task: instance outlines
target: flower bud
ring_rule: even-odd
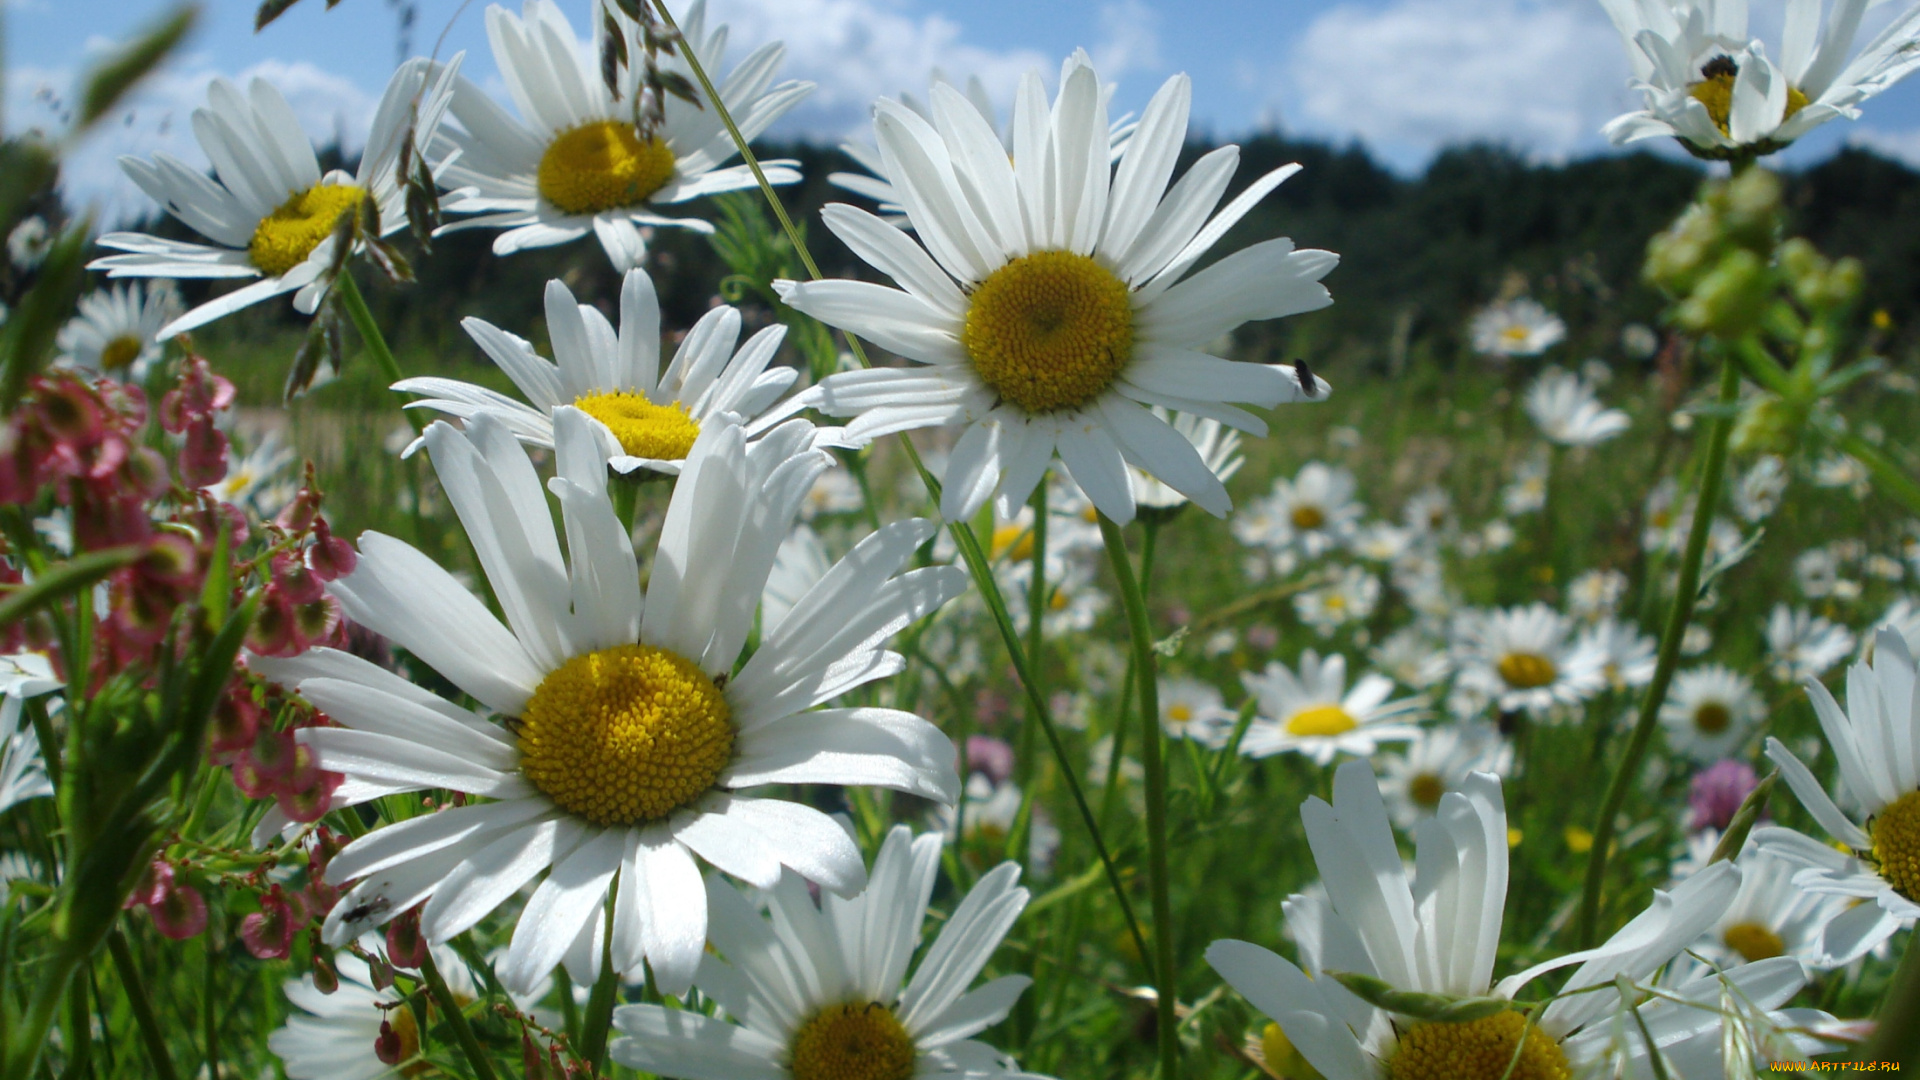
[[[1677,308],[1677,319],[1683,327],[1698,333],[1708,333],[1729,339],[1741,337],[1755,327],[1773,294],[1772,274],[1760,257],[1749,250],[1735,249],[1723,255],[1717,265],[1694,287],[1693,291]]]
[[[168,866],[167,871],[155,888],[152,900],[148,906],[157,930],[171,940],[187,940],[197,936],[207,928],[208,913],[204,897],[192,886],[175,882],[172,868]]]
[[[390,922],[386,930],[387,955],[391,963],[397,968],[418,969],[423,966],[427,958],[427,944],[420,931],[419,910],[417,905]]]
[[[309,937],[311,973],[314,986],[323,994],[330,995],[339,989],[339,979],[330,951],[321,940],[318,927],[311,929]]]
[[[1782,187],[1777,175],[1764,169],[1750,168],[1724,186],[1719,205],[1722,228],[1727,239],[1733,243],[1763,256],[1773,250],[1780,222]]]
[[[259,960],[284,959],[290,955],[296,924],[293,914],[280,886],[274,885],[260,900],[261,910],[242,917],[240,936],[249,953]]]
[[[403,1047],[402,1040],[389,1021],[383,1019],[375,1043],[375,1053],[380,1061],[388,1066],[398,1065],[403,1059]]]
[[[1772,395],[1765,395],[1746,405],[1740,413],[1731,436],[1731,446],[1737,453],[1771,453],[1790,456],[1798,446],[1800,437],[1808,418],[1808,411],[1804,407]]]

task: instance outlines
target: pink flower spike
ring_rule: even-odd
[[[314,523],[314,543],[307,553],[308,564],[316,576],[323,581],[331,581],[351,574],[357,563],[357,552],[346,540],[332,535],[324,518],[317,518]]]
[[[258,732],[247,754],[260,776],[276,781],[283,781],[291,776],[298,763],[298,751],[292,733],[264,729]]]
[[[217,751],[230,752],[245,750],[254,742],[264,711],[254,702],[242,683],[236,683],[234,691],[223,696],[217,703],[208,727],[211,746]]]
[[[343,774],[317,770],[312,782],[306,786],[290,790],[283,785],[274,792],[278,808],[292,820],[304,824],[310,824],[319,820],[330,810],[332,795],[344,780]]]
[[[322,579],[295,554],[283,552],[273,557],[271,565],[272,579],[294,605],[305,605],[320,600],[324,595]]]
[[[389,1021],[383,1019],[374,1044],[376,1056],[383,1063],[391,1066],[400,1064],[404,1052],[402,1040]]]
[[[203,896],[189,885],[175,883],[170,866],[163,883],[155,889],[154,896],[148,906],[157,930],[171,940],[186,940],[196,937],[206,929],[208,918],[207,906]]]
[[[240,935],[249,953],[259,960],[283,959],[289,956],[296,925],[291,911],[280,886],[276,885],[260,898],[261,910],[245,916],[241,922]]]
[[[197,418],[188,425],[179,463],[181,479],[189,488],[202,488],[217,483],[225,477],[227,469],[228,440],[224,433],[217,429],[210,418]]]

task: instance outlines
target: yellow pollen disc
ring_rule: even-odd
[[[1707,734],[1718,734],[1727,730],[1731,724],[1732,718],[1731,712],[1726,705],[1716,702],[1706,702],[1696,708],[1693,718],[1696,729]]]
[[[278,277],[298,266],[331,234],[342,216],[353,210],[365,196],[365,189],[352,185],[315,185],[293,195],[258,224],[248,247],[249,260],[266,275]]]
[[[1294,528],[1305,530],[1319,529],[1325,522],[1325,515],[1319,507],[1307,504],[1294,506],[1290,514],[1290,521]]]
[[[1783,955],[1786,948],[1781,937],[1769,927],[1762,923],[1738,923],[1727,929],[1723,936],[1724,943],[1751,963]]]
[[[1706,109],[1710,118],[1723,135],[1730,135],[1730,117],[1736,74],[1720,72],[1688,87],[1688,95],[1701,103]],[[1810,103],[1806,95],[1797,88],[1789,86],[1782,122],[1791,117]]]
[[[1183,725],[1189,723],[1193,717],[1193,712],[1191,708],[1184,704],[1177,703],[1170,706],[1168,710],[1168,720],[1177,725]]]
[[[1401,1035],[1399,1045],[1387,1065],[1391,1080],[1540,1080],[1569,1080],[1572,1074],[1566,1057],[1559,1044],[1537,1027],[1530,1027],[1520,1012],[1508,1011],[1465,1023],[1418,1023]]]
[[[1296,713],[1287,720],[1284,726],[1287,733],[1298,736],[1331,736],[1341,734],[1351,730],[1357,726],[1357,721],[1342,706],[1329,704],[1310,707]]]
[[[1034,414],[1085,406],[1107,389],[1132,357],[1133,313],[1129,289],[1123,281],[1089,257],[1051,249],[1017,258],[990,274],[973,292],[960,340],[978,375],[1001,397]]]
[[[917,1046],[888,1007],[875,1002],[852,1002],[827,1008],[801,1026],[794,1037],[791,1049],[790,1072],[795,1080],[909,1080],[915,1073]]]
[[[665,460],[685,460],[700,431],[698,422],[691,418],[685,406],[678,402],[656,405],[641,394],[620,391],[592,394],[576,399],[574,405],[606,426],[613,434],[626,454],[637,457]]]
[[[658,137],[642,142],[630,124],[609,120],[584,124],[557,135],[543,154],[536,173],[539,193],[551,204],[570,214],[590,214],[641,204],[674,176],[675,154]]]
[[[1421,773],[1412,777],[1408,785],[1409,798],[1417,805],[1431,809],[1436,808],[1447,789],[1441,778],[1433,773]]]
[[[1065,590],[1056,589],[1048,599],[1048,606],[1055,611],[1059,611],[1067,609],[1071,602],[1071,598]]]
[[[1532,689],[1552,684],[1557,677],[1557,669],[1552,661],[1541,655],[1530,653],[1509,653],[1498,661],[1497,670],[1504,682],[1516,689]]]
[[[1902,896],[1910,900],[1920,897],[1920,790],[1907,794],[1883,808],[1869,825],[1873,843],[1872,854],[1878,865],[1881,876]]]
[[[1509,341],[1518,344],[1524,343],[1529,339],[1531,332],[1527,326],[1520,324],[1514,324],[1502,331],[1502,336]]]
[[[644,645],[623,645],[573,657],[543,679],[522,714],[520,732],[521,770],[528,780],[562,807],[601,826],[626,825],[660,819],[709,790],[730,757],[733,741],[729,707],[720,689],[690,661],[670,651]]]
[[[130,334],[111,339],[101,350],[99,361],[102,370],[113,371],[123,369],[129,366],[138,358],[144,347],[142,341]]]
[[[1033,531],[1025,526],[1010,523],[996,527],[991,540],[992,557],[997,558],[1005,556],[1015,561],[1023,561],[1031,558],[1033,551]]]

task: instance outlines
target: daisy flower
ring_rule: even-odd
[[[1657,714],[1672,749],[1699,763],[1713,763],[1737,751],[1764,712],[1764,704],[1747,677],[1717,663],[1676,674],[1667,698]]]
[[[1909,597],[1897,598],[1875,625],[1895,632],[1903,636],[1912,652],[1920,653],[1920,603]],[[1871,646],[1874,639],[1870,638],[1867,644],[1869,654],[1866,659],[1871,659]]]
[[[1409,498],[1402,508],[1402,519],[1418,540],[1440,544],[1456,535],[1459,527],[1452,503],[1451,494],[1438,487],[1427,487]]]
[[[1231,525],[1236,537],[1249,546],[1264,546],[1276,552],[1295,549],[1309,559],[1348,545],[1356,533],[1365,508],[1353,498],[1357,487],[1353,474],[1348,469],[1315,461],[1305,464],[1294,478],[1277,478],[1272,493],[1252,504],[1245,513],[1237,516]]]
[[[1357,680],[1351,690],[1346,688],[1346,657],[1335,653],[1323,659],[1311,648],[1301,654],[1297,673],[1275,660],[1259,675],[1242,673],[1243,684],[1258,700],[1257,712],[1241,741],[1241,753],[1257,759],[1288,751],[1303,753],[1322,766],[1329,764],[1338,752],[1364,757],[1375,753],[1380,742],[1417,738],[1421,729],[1413,721],[1422,703],[1417,697],[1390,701],[1394,681],[1371,671]]]
[[[1240,451],[1241,434],[1212,418],[1181,414],[1170,416],[1165,409],[1155,405],[1151,410],[1158,419],[1170,421],[1173,428],[1193,444],[1207,467],[1223,484],[1234,476],[1246,462]],[[1170,510],[1186,505],[1187,497],[1140,468],[1130,466],[1129,474],[1136,506],[1152,510]]]
[[[1462,789],[1471,773],[1488,773],[1503,777],[1512,769],[1513,748],[1493,727],[1475,724],[1451,724],[1425,730],[1409,742],[1403,753],[1382,755],[1381,762],[1385,775],[1380,779],[1380,789],[1395,825],[1409,830],[1438,812],[1443,795]]]
[[[1834,665],[1851,654],[1855,646],[1855,638],[1849,630],[1803,608],[1795,609],[1778,603],[1770,612],[1765,631],[1769,654],[1769,671],[1775,679],[1783,683],[1797,683],[1819,678]]]
[[[647,134],[637,126],[643,73],[636,64],[623,67],[618,87],[610,90],[600,71],[608,20],[625,39],[623,53],[638,56],[644,48],[637,25],[611,4],[595,4],[591,43],[583,45],[558,5],[549,0],[528,0],[520,17],[495,4],[486,10],[487,33],[501,77],[520,117],[515,118],[472,81],[461,79],[454,91],[451,110],[459,125],[442,131],[443,146],[458,153],[445,170],[443,183],[454,191],[443,206],[449,212],[479,214],[443,229],[502,228],[492,247],[497,255],[566,243],[593,232],[618,271],[638,266],[647,252],[642,226],[714,231],[705,219],[665,217],[659,210],[705,196],[757,186],[747,166],[720,167],[738,152],[714,108],[668,95],[663,102],[664,122]],[[690,49],[717,81],[717,91],[745,138],[754,139],[812,90],[814,84],[790,81],[772,85],[785,51],[780,42],[767,43],[718,80],[728,27],[706,29],[704,0],[695,0],[680,23],[685,38],[676,49]],[[769,182],[789,185],[801,179],[793,161],[763,162]],[[659,56],[660,68],[693,84],[691,69],[679,53]]]
[[[1645,3],[1634,0],[1602,0],[1625,42],[1633,68],[1632,86],[1642,92],[1646,108],[1610,120],[1603,130],[1615,144],[1672,135],[1697,156],[1715,159],[1776,152],[1818,125],[1839,116],[1858,118],[1857,104],[1895,84],[1920,64],[1920,6],[1906,9],[1849,59],[1860,24],[1872,0],[1798,0],[1788,6],[1780,52],[1773,54],[1749,33],[1747,0]]]
[[[1782,457],[1770,454],[1761,456],[1742,476],[1732,494],[1733,506],[1741,518],[1750,523],[1757,523],[1769,517],[1775,510],[1791,479]]]
[[[1235,714],[1225,707],[1223,695],[1211,684],[1191,678],[1167,677],[1159,682],[1159,703],[1162,729],[1169,738],[1190,738],[1211,750],[1224,746],[1235,725]]]
[[[1827,924],[1851,907],[1848,897],[1810,892],[1795,885],[1793,879],[1801,866],[1748,844],[1734,862],[1742,872],[1740,889],[1726,909],[1691,946],[1692,951],[1717,966],[1731,966],[1789,955],[1808,968],[1818,970],[1836,966],[1826,954],[1822,942]],[[1692,839],[1689,865],[1676,866],[1676,877],[1689,876],[1706,866],[1721,835],[1710,829]]]
[[[870,144],[846,141],[840,147],[866,174],[839,172],[828,175],[828,183],[876,202],[885,220],[904,227],[909,224],[902,198],[887,179],[886,166],[878,150]],[[1010,144],[1011,127],[1002,127],[997,118],[995,106],[979,76],[968,76],[963,93],[964,99],[976,110],[1011,156],[1014,149]],[[1129,137],[1138,126],[1130,113],[1112,120],[1109,126],[1109,160],[1117,161]],[[899,102],[930,123],[936,123],[932,108],[908,93],[901,93]],[[1109,103],[1117,84],[1109,83],[1101,86],[1101,102],[1103,106]],[[942,71],[935,69],[929,86],[951,85]]]
[[[1456,638],[1461,673],[1459,681],[1478,691],[1504,712],[1524,710],[1538,717],[1554,706],[1576,704],[1595,694],[1606,685],[1603,653],[1590,642],[1572,640],[1570,620],[1542,603],[1529,606],[1471,613],[1457,621]]]
[[[1768,737],[1765,750],[1804,807],[1844,851],[1778,825],[1754,830],[1755,845],[1804,867],[1793,879],[1801,889],[1873,901],[1852,907],[1830,923],[1822,943],[1833,963],[1848,963],[1920,918],[1920,712],[1914,656],[1901,636],[1885,629],[1878,633],[1873,664],[1857,663],[1848,670],[1845,711],[1819,681],[1810,678],[1805,686],[1839,766],[1843,798],[1859,809],[1865,828],[1843,813],[1797,756],[1776,738]]]
[[[1306,970],[1253,943],[1215,940],[1206,959],[1250,1004],[1278,1023],[1291,1043],[1326,1080],[1375,1080],[1387,1076],[1447,1077],[1451,1080],[1540,1080],[1610,1076],[1610,1051],[1626,1050],[1626,1075],[1645,1075],[1645,1043],[1611,1046],[1613,994],[1569,992],[1650,977],[1700,934],[1738,889],[1739,870],[1719,863],[1668,892],[1656,892],[1653,904],[1598,948],[1562,956],[1492,983],[1508,883],[1507,825],[1499,778],[1479,772],[1441,799],[1439,813],[1419,830],[1415,875],[1409,880],[1370,766],[1349,761],[1336,773],[1332,804],[1310,797],[1301,813],[1325,890],[1324,899],[1298,893],[1283,906]],[[1531,1016],[1510,1008],[1467,1021],[1423,1020],[1377,1008],[1345,990],[1328,971],[1352,972],[1382,980],[1396,990],[1444,996],[1508,999],[1542,973],[1580,964],[1555,1001]],[[1640,1009],[1659,1046],[1719,1028],[1719,1014],[1656,1000]],[[1784,959],[1734,978],[1742,992],[1770,998],[1784,984],[1791,994],[1805,979],[1796,962]]]
[[[180,314],[181,301],[171,280],[159,280],[144,288],[138,283],[97,290],[80,299],[75,317],[60,330],[56,340],[60,352],[59,363],[143,385],[151,366],[164,352],[158,332]]]
[[[1570,611],[1581,618],[1595,620],[1612,615],[1625,595],[1629,582],[1625,574],[1615,569],[1595,569],[1581,573],[1568,585],[1567,600]]]
[[[977,861],[982,852],[1004,853],[1024,806],[1029,810],[1026,863],[1039,878],[1049,874],[1063,836],[1042,804],[1025,800],[1021,788],[1009,778],[996,779],[977,769],[968,776],[963,803],[933,808],[929,823],[950,841],[959,841],[963,817],[966,855],[969,865]]]
[[[1299,593],[1292,599],[1295,611],[1301,621],[1311,627],[1322,637],[1329,636],[1342,626],[1368,618],[1375,611],[1381,591],[1380,578],[1361,566],[1345,566],[1334,572],[1324,586]]]
[[[1546,503],[1551,472],[1551,459],[1543,447],[1515,464],[1512,481],[1502,489],[1501,498],[1505,513],[1516,516],[1541,511]]]
[[[761,618],[767,626],[777,625],[831,568],[832,563],[817,533],[806,524],[799,524],[780,544],[761,596]]]
[[[524,993],[562,960],[579,983],[598,974],[603,903],[618,876],[612,957],[622,974],[646,960],[664,993],[685,993],[706,941],[706,894],[694,857],[765,888],[788,866],[831,892],[851,893],[864,877],[857,849],[830,817],[796,802],[738,793],[765,784],[871,784],[950,802],[958,788],[952,744],[927,721],[888,708],[811,708],[904,666],[883,640],[964,589],[965,572],[947,566],[899,572],[935,527],[922,519],[897,522],[867,538],[761,637],[753,657],[735,671],[775,550],[828,455],[808,449],[809,425],[796,420],[750,445],[734,422],[710,423],[693,449],[667,509],[643,604],[639,564],[608,496],[606,469],[586,415],[564,409],[556,419],[557,494],[570,557],[564,560],[536,471],[502,419],[482,411],[460,431],[438,422],[426,434],[437,474],[506,615],[505,624],[427,555],[380,533],[363,533],[356,570],[328,586],[348,616],[403,648],[501,720],[456,705],[356,656],[322,647],[289,659],[249,658],[249,665],[327,713],[338,726],[301,731],[318,767],[345,775],[335,806],[393,793],[443,788],[487,799],[380,828],[349,845],[328,866],[329,883],[355,883],[328,917],[323,934],[340,944],[422,902],[421,930],[431,944],[463,932],[551,867],[522,910],[499,976],[505,986]]]
[[[1595,656],[1606,684],[1614,690],[1643,686],[1651,681],[1657,664],[1657,641],[1630,623],[1610,617],[1603,617],[1582,632],[1575,646],[1575,652]]]
[[[1579,447],[1591,446],[1614,438],[1629,427],[1630,421],[1626,413],[1602,406],[1592,387],[1584,379],[1554,366],[1543,371],[1529,388],[1525,396],[1525,409],[1546,439],[1561,445]]]
[[[265,80],[253,79],[245,96],[227,80],[217,78],[208,89],[208,107],[193,112],[194,136],[213,165],[216,179],[168,155],[158,153],[152,161],[122,156],[120,166],[144,192],[187,226],[212,241],[212,245],[170,240],[133,232],[111,232],[98,239],[101,246],[127,253],[96,259],[89,268],[107,270],[110,277],[257,278],[261,280],[211,299],[158,329],[163,340],[274,296],[294,291],[297,311],[312,314],[331,282],[336,232],[343,218],[371,199],[378,208],[378,234],[384,236],[406,226],[405,177],[399,175],[399,159],[411,137],[414,153],[429,144],[445,112],[461,57],[445,64],[414,58],[395,71],[377,108],[356,174],[334,170],[323,175],[313,148],[281,93]],[[354,251],[363,250],[363,238],[354,240]]]
[[[943,471],[942,513],[964,521],[997,493],[1004,517],[1023,502],[1057,455],[1100,511],[1121,524],[1135,516],[1127,465],[1138,466],[1216,516],[1225,516],[1231,499],[1194,444],[1146,407],[1156,404],[1264,436],[1266,424],[1234,402],[1266,407],[1328,394],[1320,380],[1304,388],[1294,368],[1227,361],[1199,350],[1243,322],[1315,310],[1332,302],[1319,281],[1338,261],[1330,252],[1299,251],[1285,238],[1258,243],[1187,275],[1228,229],[1298,167],[1285,166],[1257,180],[1210,221],[1239,156],[1237,146],[1215,149],[1167,189],[1188,125],[1190,80],[1176,75],[1155,94],[1116,168],[1109,166],[1106,111],[1091,62],[1078,53],[1064,67],[1059,97],[1049,111],[1038,74],[1024,78],[1013,114],[1013,159],[975,107],[950,86],[933,86],[933,123],[887,98],[875,104],[875,130],[883,163],[913,225],[913,237],[852,206],[830,204],[822,218],[858,255],[899,282],[900,290],[853,280],[777,283],[787,304],[911,360],[913,365],[836,373],[805,393],[827,415],[852,416],[847,435],[863,439],[924,427],[964,426]]]
[[[769,896],[770,920],[734,889],[716,880],[708,891],[713,952],[702,959],[695,985],[725,1011],[725,1019],[645,1003],[616,1009],[612,1057],[625,1066],[684,1080],[822,1080],[857,1077],[885,1080],[946,1076],[998,1080],[1027,1077],[1011,1059],[972,1037],[1003,1019],[1032,980],[1010,974],[968,990],[1030,899],[1016,863],[1003,863],[980,879],[949,917],[909,979],[940,865],[942,837],[936,833],[914,838],[905,826],[894,827],[880,849],[865,891],[845,896],[823,895],[817,905],[798,875],[784,874]]]
[[[1402,627],[1386,637],[1371,651],[1370,658],[1374,666],[1390,675],[1401,684],[1416,690],[1423,690],[1445,680],[1452,672],[1451,659],[1445,649],[1438,646],[1426,628],[1417,624]]]
[[[46,773],[36,732],[24,720],[24,695],[8,694],[0,697],[0,812],[27,800],[54,794],[54,789]]]
[[[252,511],[261,521],[272,518],[295,498],[298,484],[285,472],[295,457],[292,449],[284,445],[279,432],[270,431],[260,438],[249,452],[242,455],[234,445],[229,446],[227,473],[221,480],[205,489],[218,500]]]
[[[64,686],[64,682],[56,676],[49,655],[39,652],[28,651],[9,655],[0,655],[0,695],[18,698],[33,697],[59,689]]]
[[[1473,317],[1470,328],[1470,339],[1476,352],[1499,359],[1537,355],[1564,339],[1567,327],[1564,321],[1530,298],[1520,298],[1488,306]]]
[[[741,313],[729,306],[712,307],[687,334],[663,369],[658,298],[651,277],[638,268],[626,272],[621,289],[619,332],[594,306],[579,304],[562,281],[548,281],[544,295],[547,327],[556,361],[540,358],[529,342],[477,318],[464,318],[462,326],[525,396],[525,403],[478,385],[441,377],[414,377],[393,384],[391,389],[425,396],[406,407],[427,408],[465,419],[484,409],[495,412],[525,444],[552,449],[556,409],[573,408],[589,417],[606,463],[623,475],[642,469],[676,475],[705,423],[728,412],[751,424],[795,381],[798,369],[770,364],[786,333],[784,325],[768,326],[735,351],[742,325]]]

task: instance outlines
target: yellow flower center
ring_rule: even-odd
[[[1337,703],[1310,707],[1297,712],[1286,721],[1284,727],[1289,734],[1300,736],[1334,736],[1351,730],[1357,726],[1357,721]]]
[[[253,265],[267,275],[279,277],[303,263],[319,245],[331,235],[342,216],[352,211],[367,194],[358,186],[344,184],[330,185],[320,184],[296,193],[259,223],[249,244],[248,253]]]
[[[1294,528],[1304,530],[1311,530],[1320,528],[1325,522],[1325,514],[1319,507],[1308,504],[1294,506],[1290,513],[1290,521]]]
[[[573,657],[543,678],[520,718],[521,770],[528,780],[562,807],[604,827],[661,819],[709,789],[730,757],[733,743],[730,710],[721,690],[692,662],[668,650],[637,644],[614,647]]]
[[[1523,345],[1528,341],[1531,335],[1531,329],[1525,325],[1516,323],[1508,326],[1501,332],[1501,336],[1508,342],[1515,345]]]
[[[1751,963],[1783,955],[1786,949],[1782,938],[1768,926],[1759,923],[1745,922],[1728,927],[1723,936],[1724,943]]]
[[[685,460],[698,436],[700,427],[680,402],[656,405],[640,393],[617,391],[591,394],[577,399],[573,405],[607,426],[627,455],[660,460]]]
[[[99,358],[100,367],[105,371],[115,371],[127,368],[137,359],[143,350],[145,344],[135,335],[122,335],[111,340],[102,348]]]
[[[1193,709],[1184,703],[1174,703],[1167,709],[1167,719],[1169,723],[1178,726],[1184,726],[1193,720]]]
[[[1702,69],[1703,81],[1691,85],[1688,89],[1689,96],[1700,102],[1706,109],[1710,118],[1723,135],[1730,135],[1730,116],[1737,69],[1731,59],[1717,56]],[[1787,102],[1782,118],[1783,122],[1810,104],[1808,97],[1796,87],[1788,86]]]
[[[1498,675],[1511,687],[1517,689],[1532,689],[1552,684],[1557,677],[1557,669],[1551,660],[1538,654],[1517,652],[1504,655],[1497,664]]]
[[[1015,523],[1010,523],[996,527],[991,540],[992,557],[997,559],[1004,556],[1014,561],[1023,561],[1032,557],[1034,543],[1034,537],[1031,528]]]
[[[1420,773],[1412,777],[1408,785],[1409,798],[1416,804],[1431,810],[1436,808],[1447,789],[1443,780],[1435,773]]]
[[[549,203],[570,214],[592,214],[642,203],[673,178],[675,154],[658,137],[642,142],[631,124],[609,120],[587,123],[557,135],[543,154],[536,173],[539,192]]]
[[[1133,313],[1129,289],[1123,281],[1089,257],[1052,249],[1017,258],[991,273],[973,292],[960,340],[978,375],[1001,397],[1034,414],[1085,406],[1108,388],[1130,359],[1133,345]]]
[[[914,1075],[918,1047],[889,1008],[876,1002],[852,1002],[827,1008],[800,1027],[792,1042],[790,1068],[794,1080],[908,1080]]]
[[[1507,1011],[1465,1023],[1417,1023],[1401,1035],[1399,1045],[1387,1065],[1391,1080],[1567,1080],[1573,1075],[1566,1057],[1559,1044],[1536,1027],[1531,1027],[1520,1012]]]
[[[1716,702],[1706,702],[1697,707],[1694,712],[1693,721],[1697,730],[1710,735],[1722,733],[1730,727],[1732,719],[1731,711],[1726,705]]]
[[[1883,808],[1870,824],[1873,856],[1878,865],[1881,876],[1901,895],[1910,900],[1920,898],[1920,790],[1907,794]]]

